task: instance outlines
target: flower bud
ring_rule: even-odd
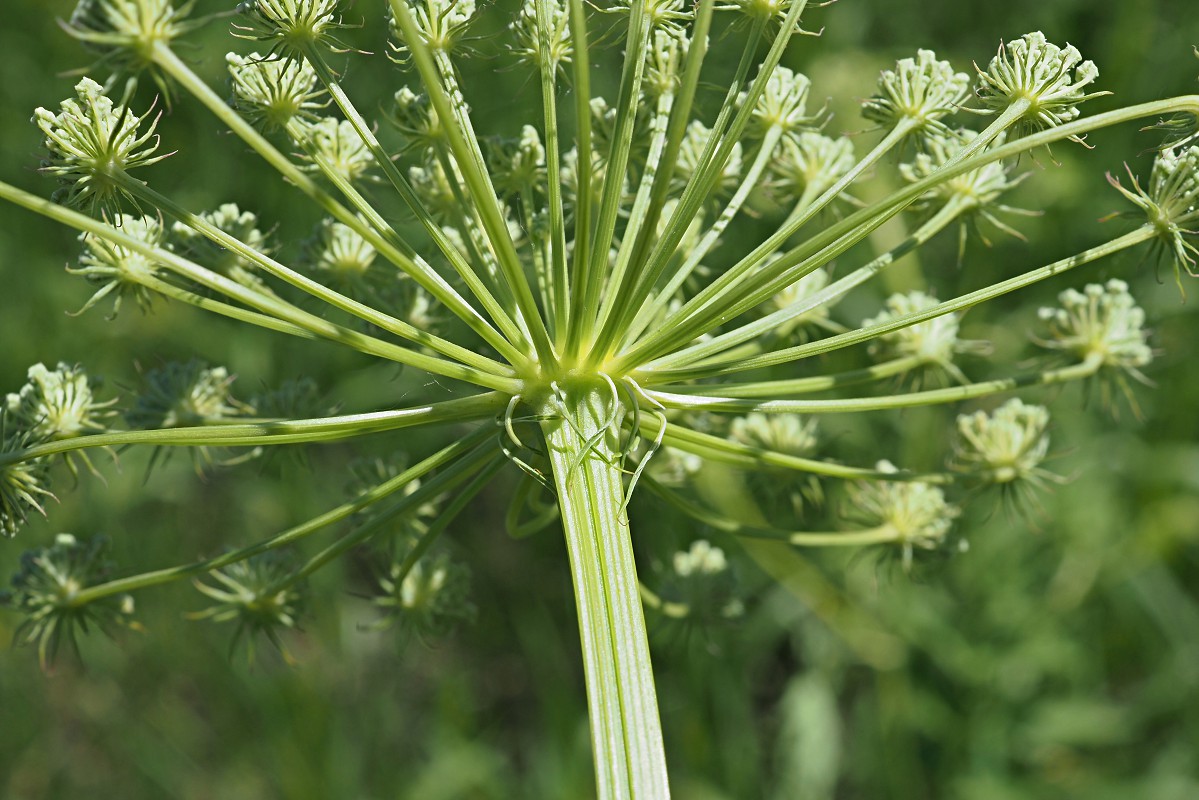
[[[880,359],[915,357],[926,365],[940,367],[956,377],[961,375],[953,364],[955,354],[972,349],[970,343],[959,340],[959,315],[950,312],[885,334],[877,338],[870,347],[871,354]],[[875,316],[864,320],[861,327],[868,327],[884,324],[901,317],[930,309],[939,304],[935,298],[921,291],[915,291],[904,294],[893,294],[886,300],[886,309]]]
[[[177,249],[188,258],[242,285],[264,293],[273,293],[257,273],[256,265],[244,257],[217,244],[188,225],[178,222],[172,227]],[[272,249],[265,234],[258,227],[258,217],[253,212],[241,210],[236,204],[227,203],[219,206],[216,210],[199,214],[200,218],[214,227],[242,242],[261,254],[269,254]]]
[[[919,49],[916,58],[900,59],[893,70],[884,70],[880,77],[876,94],[863,102],[862,117],[886,127],[894,127],[905,122],[913,126],[913,132],[921,135],[921,141],[930,134],[946,133],[948,129],[941,118],[956,113],[969,95],[970,79],[967,74],[955,71],[949,62],[937,59],[933,51]]]
[[[26,522],[32,510],[44,516],[45,512],[42,504],[45,498],[54,497],[49,489],[49,462],[45,459],[22,459],[21,454],[25,449],[38,443],[32,432],[4,407],[0,407],[0,536],[13,537]]]
[[[509,28],[517,42],[510,50],[523,61],[534,66],[540,66],[542,56],[540,30],[537,13],[540,3],[535,0],[524,0],[515,21],[510,24]],[[548,54],[551,67],[556,68],[561,64],[569,61],[573,52],[569,24],[569,12],[566,3],[550,0],[546,3],[549,19]]]
[[[1018,398],[1013,398],[989,414],[983,411],[959,415],[956,424],[959,439],[955,448],[954,467],[972,473],[989,482],[999,484],[1031,479],[1040,479],[1045,473],[1039,468],[1048,453],[1049,443],[1048,428],[1050,416],[1048,411],[1044,406],[1027,404]]]
[[[914,547],[929,550],[936,549],[946,538],[960,512],[958,508],[948,503],[941,489],[928,483],[914,481],[906,482],[878,480],[861,482],[852,487],[846,517],[855,524],[868,528],[885,530],[894,536],[894,541],[902,547],[905,568],[910,567]],[[891,463],[884,460],[877,463],[877,472],[892,473],[898,471]]]
[[[105,95],[103,87],[86,76],[75,85],[76,97],[62,101],[58,114],[41,107],[36,109],[33,120],[45,136],[44,145],[49,153],[42,170],[60,179],[62,187],[52,199],[67,205],[100,208],[114,214],[120,200],[128,195],[117,179],[129,170],[154,164],[166,158],[167,154],[155,156],[160,141],[155,133],[156,119],[150,121],[143,133],[142,128],[151,112],[137,118],[125,105],[118,105]]]
[[[106,582],[114,566],[108,557],[109,542],[104,536],[81,541],[71,534],[57,534],[52,546],[23,553],[19,570],[12,578],[12,589],[0,595],[0,603],[25,616],[15,635],[18,644],[36,644],[43,669],[52,663],[61,644],[65,641],[78,653],[77,636],[95,627],[105,631],[114,623],[132,626],[133,600],[129,595],[109,595],[91,602],[81,603],[77,599],[82,590]]]
[[[1199,145],[1179,150],[1164,150],[1158,154],[1153,164],[1148,191],[1143,190],[1135,177],[1131,178],[1132,190],[1125,189],[1117,180],[1109,178],[1113,186],[1144,212],[1146,221],[1156,229],[1158,236],[1155,244],[1173,263],[1180,289],[1182,271],[1194,275],[1195,256],[1199,256],[1199,249],[1186,238],[1194,235],[1199,221]]]
[[[472,22],[476,11],[476,0],[405,0],[421,38],[429,49],[435,52],[449,53],[455,48]],[[397,41],[391,46],[400,59],[406,57],[408,46],[396,20],[391,18],[391,32]]]
[[[169,45],[178,37],[202,24],[205,20],[188,20],[187,17],[195,4],[193,0],[174,6],[171,0],[80,0],[64,27],[68,33],[102,56],[104,63],[119,71],[135,72],[151,66],[154,61],[154,49],[160,45]]]
[[[60,363],[51,371],[39,362],[28,369],[28,383],[17,393],[7,394],[6,411],[16,424],[29,432],[31,440],[40,442],[76,437],[105,430],[104,418],[112,415],[110,408],[115,401],[98,402],[93,394],[91,381],[81,367]]]
[[[157,262],[141,253],[94,234],[84,233],[79,238],[84,247],[77,268],[67,268],[70,273],[85,276],[89,282],[100,284],[99,288],[80,309],[80,313],[111,294],[114,301],[111,317],[116,317],[123,299],[131,296],[144,311],[149,308],[153,295],[145,285],[145,279],[158,277],[160,266]],[[122,214],[117,216],[113,225],[122,232],[150,246],[161,248],[165,245],[165,233],[159,220],[153,217],[136,217]]]
[[[806,103],[810,89],[810,82],[807,76],[778,65],[771,73],[764,89],[757,101],[751,118],[752,124],[751,129],[760,137],[770,128],[777,127],[788,133],[797,133],[816,119],[806,114]]]
[[[374,157],[369,148],[349,121],[327,117],[312,123],[302,125],[300,145],[305,149],[304,159],[312,163],[307,167],[310,171],[323,174],[324,170],[330,170],[341,179],[351,184],[369,177],[375,165]]]
[[[208,368],[198,360],[186,362],[171,362],[160,368],[147,371],[143,379],[144,387],[125,416],[131,428],[154,429],[196,426],[213,423],[247,414],[251,409],[231,396],[229,389],[235,378],[223,367]]]
[[[1077,49],[1070,45],[1062,48],[1049,42],[1039,30],[1001,46],[986,70],[978,69],[979,79],[976,95],[989,113],[1000,113],[1016,102],[1026,100],[1030,105],[1014,128],[1020,135],[1068,122],[1080,116],[1078,106],[1081,102],[1108,93],[1104,92],[1087,94],[1084,90],[1099,76],[1094,62],[1083,60]]]
[[[327,101],[321,100],[326,93],[319,87],[316,73],[305,61],[265,56],[255,53],[245,56],[230,52],[226,57],[231,79],[234,105],[247,120],[268,130],[283,128],[294,118],[310,121],[316,119],[316,111],[325,107]]]
[[[804,130],[795,135],[785,137],[769,163],[767,185],[778,202],[792,205],[805,195],[814,199],[831,187],[853,167],[856,161],[852,142],[846,136],[834,139],[817,132]]]
[[[1039,311],[1039,317],[1050,325],[1050,338],[1041,343],[1047,347],[1072,354],[1082,361],[1095,361],[1099,366],[1128,371],[1135,374],[1152,360],[1152,351],[1147,343],[1148,333],[1144,328],[1145,313],[1135,302],[1124,281],[1113,279],[1104,284],[1088,284],[1083,291],[1068,289],[1059,294],[1060,308],[1043,307]]]
[[[816,419],[806,419],[794,414],[768,414],[755,412],[731,421],[730,439],[742,444],[802,458],[811,456],[818,448],[817,423]]]
[[[296,628],[299,615],[304,605],[306,584],[302,581],[293,583],[289,582],[296,569],[295,557],[289,551],[270,550],[209,573],[212,584],[196,581],[195,586],[203,594],[218,602],[208,608],[188,615],[193,619],[209,619],[215,622],[236,622],[233,647],[245,636],[250,660],[254,660],[256,639],[261,634],[280,650],[285,660],[292,661],[280,638],[282,631]]]
[[[305,249],[305,260],[315,270],[329,276],[331,285],[342,287],[353,287],[368,283],[372,274],[371,268],[377,256],[375,248],[350,227],[331,219],[325,219],[319,226],[312,240],[307,243]]]

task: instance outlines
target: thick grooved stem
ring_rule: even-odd
[[[625,493],[612,423],[612,403],[619,401],[602,385],[569,389],[560,396],[561,413],[542,423],[558,495],[576,598],[585,670],[599,798],[669,798],[669,788],[650,655],[627,518],[624,509]]]

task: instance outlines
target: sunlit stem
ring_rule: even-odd
[[[575,313],[587,315],[592,318],[584,322],[581,330],[591,337],[597,329],[602,290],[609,272],[610,247],[613,241],[624,192],[635,124],[641,100],[641,86],[646,63],[646,49],[650,34],[648,0],[630,3],[628,30],[625,45],[625,54],[615,112],[612,136],[604,168],[597,220],[584,282],[577,288],[581,293],[581,300],[575,307]],[[579,170],[590,167],[590,159],[580,154]]]
[[[1082,362],[1068,367],[1025,374],[1017,376],[938,389],[883,396],[820,400],[760,400],[748,398],[704,396],[648,390],[647,395],[667,408],[730,413],[795,413],[814,414],[843,413],[897,409],[957,402],[1033,386],[1057,384],[1093,376],[1103,365],[1102,357],[1090,357]]]
[[[667,423],[663,440],[664,445],[697,455],[707,460],[749,470],[782,469],[846,480],[873,480],[918,481],[948,485],[954,480],[953,476],[937,473],[884,473],[879,471],[802,457],[737,442],[691,429],[676,423]],[[658,437],[661,425],[659,420],[645,419],[640,422],[640,435],[647,437]]]
[[[479,420],[495,417],[509,399],[500,393],[488,393],[461,399],[438,402],[412,408],[310,419],[239,422],[222,422],[201,426],[146,430],[117,431],[57,440],[0,455],[0,465],[40,458],[82,449],[137,445],[202,447],[207,446],[264,446],[333,441],[417,426]]]
[[[642,226],[646,223],[647,210],[651,200],[652,190],[666,138],[670,112],[673,102],[673,93],[665,92],[658,98],[655,113],[650,123],[650,134],[651,140],[638,190],[628,216],[628,222],[622,234],[614,268],[610,270],[605,280],[600,312],[597,318],[597,326],[602,328],[612,311],[618,296],[618,291],[628,270]]]
[[[481,304],[486,312],[513,345],[524,344],[523,336],[512,319],[482,282],[458,249],[434,220],[408,181],[379,142],[372,127],[358,111],[327,62],[316,48],[309,46],[303,49],[307,59],[334,101],[371,151],[376,163],[424,228],[437,247]],[[502,354],[518,366],[528,358],[512,345]]]
[[[557,344],[562,344],[566,336],[570,314],[570,284],[566,261],[566,241],[564,208],[561,183],[561,158],[557,103],[557,76],[559,65],[551,55],[551,19],[549,3],[538,3],[536,9],[539,49],[539,66],[545,133],[548,203],[550,229],[549,254],[547,319],[551,320],[552,334]],[[526,204],[526,213],[532,214],[532,204]]]
[[[728,331],[700,344],[685,348],[653,362],[654,367],[667,369],[685,366],[708,358],[742,343],[750,341],[790,323],[815,310],[832,303],[934,237],[967,210],[965,202],[955,199],[946,203],[929,219],[894,248],[809,296],[750,323]],[[817,269],[813,264],[812,269],[800,276],[799,280]]]
[[[620,366],[643,363],[669,349],[676,342],[686,342],[692,339],[685,331],[710,327],[708,320],[726,308],[741,284],[769,272],[773,275],[779,271],[779,263],[789,261],[786,256],[768,267],[762,267],[768,257],[784,246],[787,240],[826,205],[831,202],[856,178],[902,142],[911,131],[902,124],[895,128],[851,170],[804,210],[802,214],[789,225],[772,234],[769,238],[669,316],[646,337],[625,350],[617,361]],[[870,231],[856,228],[852,235],[862,238]],[[753,278],[745,278],[752,272]]]
[[[429,472],[460,457],[465,452],[493,434],[488,426],[478,430],[421,461],[394,477],[362,493],[353,500],[267,539],[248,546],[233,550],[213,558],[118,579],[81,590],[72,599],[80,607],[108,596],[127,593],[171,582],[218,569],[263,553],[295,543],[320,530],[344,520],[403,489]]]
[[[155,43],[153,54],[154,63],[169,75],[266,161],[289,182],[293,184],[325,211],[361,236],[386,259],[410,276],[449,311],[467,324],[486,341],[502,353],[506,340],[439,275],[428,264],[405,255],[391,239],[382,235],[318,186],[314,180],[279,151],[202,80],[164,43]]]
[[[651,663],[627,516],[619,447],[610,425],[621,410],[611,407],[620,400],[603,385],[568,387],[559,398],[560,413],[542,422],[560,506],[575,593],[586,680],[599,798],[669,798],[665,759]]]
[[[466,135],[471,130],[462,126],[433,55],[420,34],[407,3],[402,0],[390,0],[390,6],[395,20],[446,136],[447,143],[460,168],[474,206],[479,213],[490,242],[494,248],[504,277],[516,298],[517,305],[529,327],[540,364],[551,368],[557,364],[557,358],[528,280],[508,228],[504,213],[487,171],[482,165],[477,142],[472,133],[469,142]]]
[[[920,356],[908,356],[865,368],[827,375],[821,375],[803,378],[741,383],[704,384],[684,387],[686,393],[701,396],[717,395],[730,398],[785,397],[812,393],[889,378],[904,374],[926,363]]]
[[[775,124],[767,131],[755,158],[745,173],[740,184],[731,199],[697,245],[652,302],[648,304],[644,314],[652,320],[666,308],[672,299],[715,245],[755,188],[783,134],[783,129]]]
[[[391,344],[329,322],[317,316],[301,310],[277,298],[257,292],[193,263],[169,251],[157,248],[117,228],[4,183],[0,181],[0,198],[80,231],[90,233],[144,256],[154,262],[189,279],[264,312],[303,328],[321,337],[388,360],[422,369],[432,373],[503,391],[519,392],[522,382]]]
[[[420,487],[387,509],[379,512],[368,521],[315,554],[293,573],[281,579],[264,591],[263,595],[270,596],[306,578],[356,546],[393,527],[396,520],[414,512],[441,494],[452,490],[474,475],[474,479],[442,512],[428,527],[422,536],[426,550],[464,507],[490,480],[494,474],[505,462],[503,456],[496,456],[494,447],[484,444],[476,447],[474,452],[446,465],[432,478],[421,483]]]
[[[339,293],[289,268],[229,234],[199,215],[192,213],[175,202],[122,172],[114,176],[114,180],[126,190],[181,222],[223,248],[245,259],[264,272],[346,313],[368,322],[392,334],[427,347],[434,351],[474,368],[509,378],[515,374],[512,369],[461,346],[430,333]]]
[[[644,385],[729,374],[786,363],[869,341],[883,335],[947,314],[963,310],[1054,276],[1153,239],[1159,234],[1155,226],[1146,225],[1114,240],[1053,263],[938,304],[928,309],[898,317],[887,322],[858,329],[816,341],[748,358],[728,359],[715,359],[707,364],[673,370],[649,371],[635,376]]]
[[[591,178],[592,150],[590,71],[589,48],[586,19],[587,5],[583,0],[569,0],[569,5],[572,51],[572,76],[573,80],[577,162],[577,191],[573,237],[574,245],[570,268],[570,285],[573,293],[586,283],[592,235],[592,185]],[[580,313],[572,301],[563,352],[576,355],[585,332],[586,316]]]

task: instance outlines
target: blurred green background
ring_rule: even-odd
[[[1182,800],[1199,796],[1199,373],[1189,367],[1199,316],[1134,255],[1090,267],[1084,278],[1127,277],[1148,312],[1161,354],[1149,373],[1157,386],[1137,389],[1141,419],[1125,410],[1116,419],[1076,387],[1031,396],[1055,410],[1055,470],[1073,479],[1044,496],[1030,520],[981,502],[960,524],[972,543],[969,553],[911,578],[870,558],[823,555],[791,564],[792,581],[774,585],[746,559],[738,566],[750,600],[745,619],[713,630],[651,625],[673,785],[680,798],[1138,798]],[[228,630],[182,617],[206,604],[188,585],[153,591],[137,599],[145,632],[85,640],[85,668],[67,662],[45,676],[28,649],[0,649],[0,797],[20,800],[62,798],[315,799],[585,797],[593,794],[583,686],[564,551],[553,532],[513,542],[498,525],[510,484],[500,483],[451,530],[457,554],[471,566],[478,621],[436,641],[362,630],[377,618],[360,595],[365,568],[352,558],[317,576],[304,634],[288,641],[300,665],[228,656]],[[1116,92],[1090,109],[1197,90],[1199,23],[1190,0],[1013,0],[991,4],[926,0],[844,0],[805,17],[824,36],[797,43],[787,61],[813,77],[815,98],[831,97],[832,131],[860,129],[855,100],[869,94],[879,70],[925,46],[963,67],[988,61],[999,42],[1039,28],[1099,63],[1101,88]],[[16,390],[33,362],[81,362],[119,393],[143,369],[173,358],[199,357],[237,372],[240,397],[304,372],[347,409],[375,407],[422,388],[417,380],[337,350],[249,331],[171,305],[146,316],[130,308],[110,323],[99,310],[74,319],[88,289],[61,269],[77,255],[73,234],[10,207],[0,207],[0,270],[7,289],[0,318],[0,388]],[[146,454],[130,451],[101,479],[59,480],[61,503],[0,548],[0,576],[11,575],[22,549],[49,543],[56,531],[108,534],[121,570],[146,570],[263,537],[341,500],[350,448],[330,447],[302,465],[220,471],[198,478],[189,459],[178,456],[146,478]],[[1013,201],[1047,211],[1019,224],[1031,243],[1001,240],[989,252],[973,244],[960,273],[950,244],[921,254],[925,278],[973,286],[1077,251],[1112,234],[1096,221],[1121,205],[1103,178],[1127,162],[1144,175],[1157,139],[1128,127],[1091,136],[1095,150],[1063,146],[1027,165],[1034,175]],[[0,147],[4,179],[45,195],[52,187],[36,173],[39,141],[28,119],[35,106],[55,107],[89,58],[55,23],[73,7],[71,0],[6,0],[1,37]],[[257,210],[285,243],[306,236],[317,217],[186,98],[160,124],[166,148],[181,152],[153,173],[154,186],[196,209],[232,200]],[[933,462],[952,410],[895,415],[842,434],[851,450],[878,438],[905,463]],[[476,116],[512,133],[511,102],[535,102],[534,85],[494,56],[470,63],[467,92]],[[1016,357],[1037,304],[1071,284],[1053,282],[980,315],[967,333],[994,340],[998,354]],[[703,531],[640,497],[632,509],[646,571]],[[222,87],[228,20],[218,19],[197,35],[189,56],[203,75]],[[355,61],[349,76],[369,108],[395,91],[391,67],[369,72]],[[377,49],[380,2],[359,0],[350,13],[367,27],[349,34]],[[420,437],[396,436],[373,447],[427,452]],[[488,7],[484,32],[508,21],[507,7]],[[8,640],[18,619],[2,614],[0,640]],[[233,6],[199,0],[202,13]]]

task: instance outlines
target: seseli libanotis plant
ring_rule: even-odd
[[[780,64],[804,34],[804,0],[527,1],[516,11],[477,8],[474,0],[388,0],[387,19],[363,22],[394,65],[395,99],[375,121],[357,103],[347,63],[369,57],[346,44],[347,8],[343,0],[248,0],[238,5],[227,87],[208,86],[176,52],[180,39],[204,20],[169,0],[82,0],[64,28],[100,57],[70,98],[33,116],[46,144],[44,171],[60,184],[51,201],[0,183],[0,197],[79,232],[78,271],[95,289],[82,307],[162,309],[165,302],[186,304],[285,336],[328,341],[438,378],[437,399],[359,413],[322,415],[319,389],[304,381],[236,400],[230,372],[195,360],[147,372],[135,397],[106,397],[79,365],[36,366],[0,412],[0,527],[13,536],[33,512],[44,513],[56,472],[98,467],[89,450],[141,445],[191,448],[201,469],[229,467],[280,446],[378,436],[412,426],[441,426],[447,445],[398,467],[367,463],[353,498],[308,522],[202,561],[115,579],[98,540],[65,535],[28,555],[6,601],[26,618],[18,636],[48,656],[77,632],[133,620],[132,592],[190,577],[213,604],[196,614],[275,641],[297,622],[305,578],[353,548],[388,538],[390,560],[378,571],[378,608],[429,632],[470,614],[463,569],[435,546],[448,525],[492,479],[516,482],[508,528],[519,536],[561,521],[576,595],[599,797],[668,797],[669,788],[642,603],[667,616],[737,616],[725,551],[701,540],[675,558],[667,578],[639,581],[628,509],[632,494],[651,494],[732,539],[769,539],[800,547],[888,547],[906,568],[919,554],[947,547],[961,501],[984,485],[1019,494],[1051,481],[1048,409],[1015,398],[965,408],[947,439],[946,469],[921,473],[892,463],[884,444],[873,463],[854,465],[829,456],[819,417],[997,398],[1025,387],[1087,380],[1126,392],[1152,358],[1144,314],[1120,279],[1064,290],[1032,336],[1048,357],[1042,368],[975,382],[968,375],[990,351],[960,334],[966,309],[1135,247],[1151,248],[1180,275],[1192,272],[1199,215],[1199,95],[1156,100],[1087,116],[1086,102],[1100,95],[1095,64],[1033,32],[1009,42],[971,77],[925,49],[885,71],[862,113],[877,143],[835,136],[807,78]],[[984,286],[955,296],[944,287],[891,294],[867,318],[847,319],[834,308],[850,293],[877,298],[871,279],[943,232],[1013,228],[1004,199],[1048,146],[1112,125],[1149,122],[1166,133],[1149,177],[1113,183],[1131,204],[1132,227],[1074,256],[1022,269],[959,250]],[[230,203],[208,211],[187,208],[147,184],[148,167],[169,168],[153,108],[137,108],[131,77],[150,76],[169,103],[199,102],[235,135],[230,153],[251,150],[327,217],[303,245],[272,242],[269,222]],[[791,510],[744,520],[719,499],[688,494],[690,476],[709,464],[799,478]],[[516,121],[475,119],[461,64],[487,48],[540,98],[540,112]],[[907,210],[916,226],[894,249],[854,262],[866,237]],[[855,189],[880,172],[895,172],[902,188],[864,205]],[[510,14],[503,36],[473,40],[471,27],[479,14]],[[597,65],[619,72],[614,98],[591,91]],[[741,46],[731,76],[712,50]],[[728,85],[720,105],[706,103],[704,85]],[[381,201],[399,201],[409,216],[384,213]]]

